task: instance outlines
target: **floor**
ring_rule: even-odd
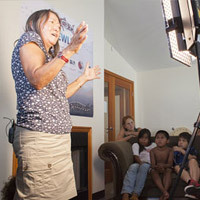
[[[114,190],[113,183],[111,182],[109,183],[107,183],[105,187],[105,200],[112,200],[114,196]]]
[[[113,200],[114,194],[114,188],[112,182],[111,183],[107,183],[105,187],[105,197],[100,199],[97,200]],[[182,197],[184,198],[176,198],[172,200],[190,200],[187,198]],[[159,200],[159,198],[149,198],[147,199],[139,199],[142,200]]]
[[[108,183],[107,183],[105,187],[105,197],[103,198],[97,199],[100,200],[113,200],[114,194],[114,188],[112,182]],[[172,200],[190,200],[187,198],[182,197],[184,198],[176,198]],[[142,200],[159,200],[159,198],[149,198],[147,199],[139,199]]]
[[[101,194],[101,197],[95,197],[94,200],[113,200],[114,198],[113,199],[114,195],[114,188],[112,182],[108,183],[107,183],[105,187],[105,195],[103,198]]]

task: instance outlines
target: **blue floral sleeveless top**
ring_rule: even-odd
[[[45,50],[43,42],[41,38],[37,33],[31,31],[29,32],[25,32],[18,41],[17,45],[14,49],[12,56],[12,72],[15,83],[15,87],[17,96],[17,125],[26,128],[36,131],[58,134],[61,134],[70,132],[72,127],[71,119],[69,111],[69,106],[68,101],[65,95],[68,83],[65,72],[61,70],[53,80],[46,86],[40,90],[36,90],[29,82],[25,75],[20,59],[19,51],[22,46],[27,43],[32,42],[36,43],[41,49],[44,53],[46,57],[46,62],[49,62],[52,58]]]

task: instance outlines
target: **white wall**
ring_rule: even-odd
[[[196,61],[191,68],[185,67],[187,66],[181,64],[177,64],[178,67],[174,68],[169,68],[157,70],[141,72],[137,73],[138,107],[139,112],[137,118],[142,127],[146,127],[150,129],[153,134],[160,129],[164,129],[170,132],[173,128],[182,127],[186,127],[193,131],[193,126],[198,116],[200,109],[200,98],[198,77],[197,66]]]
[[[186,127],[193,131],[193,126],[198,116],[200,109],[200,97],[197,64],[198,63],[194,62],[192,67],[189,68],[184,65],[177,62],[177,68],[168,68],[156,70],[137,72],[134,70],[134,66],[130,66],[123,58],[111,45],[106,39],[105,41],[105,69],[111,71],[124,77],[134,81],[135,87],[135,114],[136,122],[137,126],[149,128],[153,134],[160,129],[164,129],[171,132],[172,128],[182,127]]]
[[[126,78],[134,82],[134,88],[135,94],[134,92],[135,97],[134,102],[135,100],[135,117],[136,125],[139,126],[140,126],[139,122],[137,118],[138,110],[138,108],[137,103],[138,105],[137,96],[137,73],[134,69],[134,66],[130,66],[127,62],[112,46],[105,38],[104,58],[105,56],[105,69],[110,71],[121,76]]]
[[[109,70],[110,71],[128,79],[134,81],[136,80],[136,72],[133,68],[133,66],[130,66],[127,62],[115,49],[105,38],[105,44],[104,49],[105,49],[104,53],[105,61],[105,69]]]
[[[104,141],[104,120],[103,115],[104,101],[103,97],[104,87],[103,73],[104,63],[104,0],[66,0],[49,1],[51,0],[41,1],[32,1],[38,4],[42,1],[53,6],[55,11],[58,10],[78,22],[84,20],[88,23],[89,27],[92,31],[93,35],[93,61],[94,65],[100,65],[102,69],[101,79],[94,82],[94,117],[92,118],[72,116],[73,126],[83,126],[92,127],[92,148],[93,168],[92,166],[93,174],[93,193],[100,191],[104,189],[104,168],[103,161],[98,157],[97,152],[98,148]],[[1,69],[0,78],[1,99],[0,113],[1,141],[0,139],[0,161],[1,165],[0,170],[0,189],[2,188],[3,184],[12,173],[12,146],[7,142],[7,138],[4,132],[7,121],[2,119],[3,116],[10,117],[15,117],[16,111],[16,98],[12,76],[10,67],[12,50],[14,41],[19,38],[20,12],[20,7],[23,1],[16,1],[0,1],[0,15],[1,19],[0,46],[1,44],[0,53],[1,57],[0,62]]]
[[[18,31],[17,27],[19,23],[18,17],[19,15],[19,9],[18,2],[11,1],[5,2],[7,1],[0,1],[0,11],[1,23],[1,27],[4,27],[0,33],[0,53],[1,57],[0,62],[0,71],[1,69],[0,78],[0,89],[1,93],[0,98],[0,130],[1,134],[0,145],[0,161],[1,165],[0,170],[0,189],[2,188],[3,182],[7,180],[8,176],[12,175],[12,147],[10,143],[9,144],[5,132],[5,128],[8,121],[3,119],[3,117],[15,118],[16,108],[16,98],[13,79],[12,80],[11,67],[11,53],[14,45],[14,41],[18,38]]]

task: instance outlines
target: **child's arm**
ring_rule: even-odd
[[[150,156],[151,166],[154,170],[156,167],[156,161],[155,156],[153,148],[150,152]]]
[[[197,159],[197,156],[189,154],[188,157],[189,161],[191,159]]]
[[[183,154],[185,152],[183,148],[176,146],[175,147],[174,145],[173,150],[179,152]]]
[[[186,152],[187,151],[182,148],[177,146],[174,146],[173,149],[175,151],[177,151],[183,154],[184,156]],[[197,159],[197,157],[195,155],[189,154],[188,157],[189,161],[191,159]]]
[[[134,159],[138,164],[142,164],[142,161],[140,159],[139,154],[140,156],[139,149],[140,148],[138,143],[134,143],[132,146],[132,148]]]
[[[134,158],[137,163],[141,165],[143,163],[140,159],[139,156],[135,155],[134,154]]]
[[[155,151],[154,150],[156,149],[150,151],[151,168],[161,173],[165,172],[164,171],[164,167],[157,163],[156,155],[157,157],[158,155],[157,156]]]
[[[173,160],[174,154],[173,149],[169,148],[168,158],[167,163],[162,166],[165,168],[171,168],[173,165]]]

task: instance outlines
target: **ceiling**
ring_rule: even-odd
[[[165,30],[161,7],[161,0],[105,0],[105,38],[122,57],[137,71],[151,70],[156,69],[174,67],[180,66],[180,63],[170,58],[168,47],[167,38]]]

